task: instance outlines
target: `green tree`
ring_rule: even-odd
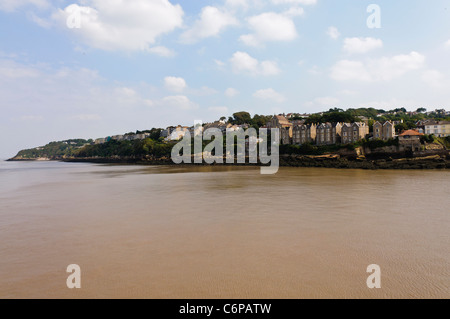
[[[233,114],[233,124],[240,125],[247,124],[251,123],[252,117],[251,119],[251,115],[247,112],[238,112]]]
[[[153,128],[150,132],[150,138],[153,140],[157,140],[161,137],[161,133],[163,130],[164,129],[159,129]]]
[[[270,121],[271,117],[269,116],[260,115],[256,114],[253,118],[250,124],[255,128],[258,129],[263,126],[264,126]]]
[[[396,125],[395,124],[395,128],[397,132],[401,132],[400,133],[409,129],[408,125],[405,123],[400,123]]]

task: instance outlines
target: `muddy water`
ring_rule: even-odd
[[[450,298],[450,173],[446,171],[378,171],[284,168],[275,176],[262,176],[255,168],[206,168],[111,166],[46,162],[40,163],[12,163],[0,162],[0,298],[331,298]],[[82,269],[82,289],[70,291],[66,286],[66,266],[77,263]],[[366,267],[371,264],[379,264],[382,272],[382,289],[368,290]]]

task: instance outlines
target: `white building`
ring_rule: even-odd
[[[189,127],[177,126],[176,128],[172,127],[170,127],[166,130],[169,132],[170,132],[168,137],[167,138],[168,141],[176,141],[181,139],[187,134],[185,133],[190,133],[190,129]]]
[[[100,139],[96,139],[95,142],[96,146],[97,145],[106,143],[106,138],[98,138]]]
[[[436,136],[437,137],[445,137],[450,136],[450,122],[446,121],[438,121],[434,122],[430,122],[425,125],[425,134],[431,135],[432,134]]]

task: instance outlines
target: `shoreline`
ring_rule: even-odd
[[[367,158],[363,156],[355,157],[344,157],[334,154],[317,156],[309,155],[280,155],[280,167],[306,167],[325,168],[348,169],[363,169],[367,170],[390,169],[414,169],[423,170],[450,169],[450,153],[448,152],[425,156],[392,158],[391,156],[377,156],[377,158]],[[245,163],[245,164],[221,163],[208,164],[204,163],[198,164],[192,163],[174,164],[170,158],[142,157],[143,158],[124,157],[114,157],[112,158],[57,158],[23,159],[15,159],[13,158],[6,161],[30,162],[35,161],[55,161],[71,163],[115,164],[127,165],[172,166],[184,165],[185,167],[194,166],[265,166],[261,163],[255,164]]]

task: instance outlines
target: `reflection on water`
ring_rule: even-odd
[[[450,258],[449,173],[445,171],[378,171],[284,168],[276,175],[260,175],[259,168],[233,167],[164,167],[118,166],[45,162],[41,163],[2,163],[0,170],[0,298],[22,297],[119,298],[325,298],[450,297]],[[75,263],[82,268],[82,289],[74,291],[66,288],[66,266]],[[366,285],[367,265],[380,264],[382,271],[382,290],[369,290]]]

